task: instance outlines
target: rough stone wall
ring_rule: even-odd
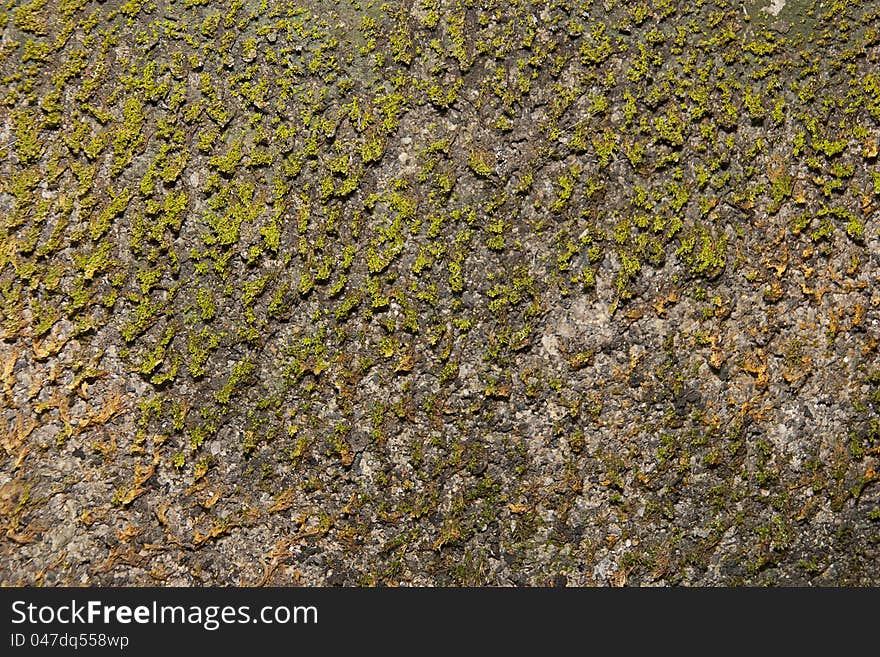
[[[0,5],[0,579],[3,584],[602,585],[880,585],[878,457],[880,453],[880,242],[878,238],[880,106],[880,8],[872,2],[745,2],[466,0],[245,2],[34,0]]]

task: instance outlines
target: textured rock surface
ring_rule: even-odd
[[[0,320],[0,582],[5,584],[556,585],[880,585],[880,414],[878,204],[880,200],[880,9],[868,2],[538,2],[534,1],[268,2],[35,0],[0,7]]]

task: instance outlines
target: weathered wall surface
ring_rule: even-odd
[[[5,584],[688,585],[880,584],[878,457],[880,453],[880,242],[878,238],[880,107],[880,9],[868,2],[485,1],[269,2],[34,0],[0,6],[0,582]]]

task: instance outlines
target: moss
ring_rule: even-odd
[[[868,356],[874,346],[865,325],[871,297],[853,277],[870,274],[871,218],[880,190],[874,129],[880,116],[880,83],[864,55],[876,45],[874,9],[836,3],[782,35],[768,30],[770,17],[705,5],[684,8],[667,1],[609,3],[598,13],[563,5],[418,1],[409,13],[391,5],[338,3],[321,11],[282,3],[230,3],[222,13],[205,0],[173,3],[157,14],[149,3],[25,2],[0,13],[6,31],[3,105],[10,117],[8,141],[0,150],[13,165],[0,186],[10,205],[0,222],[0,282],[4,341],[33,338],[37,363],[58,362],[36,415],[55,417],[51,387],[80,381],[57,338],[70,320],[79,346],[88,351],[118,328],[124,359],[165,402],[142,417],[131,453],[152,448],[170,463],[169,477],[207,487],[225,478],[224,465],[186,452],[201,449],[227,424],[246,428],[241,451],[261,462],[242,478],[273,494],[282,466],[306,473],[297,503],[324,505],[325,511],[297,526],[335,531],[343,550],[375,547],[360,525],[368,516],[403,525],[367,580],[401,583],[411,569],[401,556],[420,545],[437,546],[431,578],[479,582],[483,559],[475,538],[508,526],[512,553],[527,551],[545,510],[558,520],[545,541],[554,572],[576,572],[566,533],[572,522],[563,490],[578,490],[589,467],[583,422],[604,435],[619,429],[600,403],[623,413],[634,392],[657,398],[660,379],[678,396],[693,372],[672,349],[596,379],[593,354],[573,335],[555,344],[563,360],[542,362],[555,345],[539,333],[563,305],[571,315],[610,294],[615,325],[664,315],[683,292],[698,327],[678,344],[721,377],[731,348],[717,341],[730,308],[706,280],[726,273],[770,302],[798,292],[784,278],[796,272],[805,298],[818,302],[833,288],[841,304],[819,318],[830,336],[852,333]],[[623,555],[621,572],[646,581],[659,553],[677,555],[663,577],[705,567],[704,548],[687,544],[652,470],[642,471],[631,448],[661,433],[656,468],[670,476],[700,474],[709,492],[707,545],[734,523],[741,535],[755,537],[752,581],[771,577],[783,553],[759,544],[791,544],[787,526],[771,520],[788,503],[777,490],[815,485],[838,506],[866,498],[865,473],[850,466],[870,450],[870,423],[855,425],[832,469],[802,470],[807,480],[792,483],[777,454],[710,427],[721,407],[684,413],[675,407],[650,413],[616,460],[601,454],[612,514],[630,516],[636,497],[647,495],[648,513],[672,527],[668,544]],[[394,433],[408,434],[397,455],[414,466],[399,482],[376,450],[375,482],[397,492],[378,503],[363,491],[342,513],[340,472],[353,463],[365,378],[387,389],[389,400],[366,428],[378,448]],[[483,442],[463,439],[502,423],[510,399],[526,414],[553,400],[549,436],[565,453],[552,486],[535,479],[535,462],[515,431],[492,434],[492,463],[484,473]],[[779,364],[784,381],[795,386],[805,361],[786,352]],[[449,475],[462,484],[448,500],[448,523],[433,523]],[[448,397],[476,375],[488,395]],[[88,407],[105,383],[68,391]],[[63,420],[62,440],[94,428]],[[724,511],[734,500],[757,504],[735,518]],[[138,486],[118,489],[116,504],[131,504]],[[426,374],[442,383],[424,396],[417,385]],[[536,582],[550,566],[542,557],[526,579]],[[760,480],[771,494],[752,499],[745,491]],[[852,414],[872,413],[872,388]],[[518,556],[506,567],[520,576],[527,561]],[[767,270],[765,251],[788,255]],[[102,444],[108,462],[122,456]],[[322,406],[335,399],[332,421]]]
[[[216,400],[222,404],[227,404],[230,402],[232,395],[236,388],[241,386],[255,370],[255,365],[251,360],[247,359],[233,365],[232,370],[226,381],[215,396]]]
[[[37,113],[22,109],[13,112],[12,117],[14,127],[12,139],[15,152],[22,165],[27,165],[36,162],[41,158],[44,148],[40,139],[41,120]]]
[[[87,282],[93,279],[96,274],[107,272],[116,262],[110,258],[113,246],[111,242],[104,242],[88,254],[84,253],[75,255],[74,257],[77,268],[82,272],[82,281]]]
[[[199,309],[202,321],[211,321],[216,315],[216,306],[213,292],[209,289],[200,289],[196,291],[196,299]]]
[[[485,151],[476,149],[470,151],[467,164],[471,171],[477,176],[483,178],[488,178],[494,173],[493,160],[492,155]]]
[[[109,229],[113,220],[124,212],[127,208],[133,194],[130,190],[125,189],[117,194],[110,190],[111,202],[100,214],[93,218],[90,228],[90,235],[93,240],[99,240]]]
[[[654,121],[654,126],[660,140],[673,147],[678,147],[684,145],[684,130],[685,126],[680,116],[676,113],[669,111],[664,115],[658,116]]]
[[[697,227],[686,235],[682,240],[676,254],[684,259],[693,275],[708,278],[714,278],[720,274],[726,263],[727,239],[726,235],[713,236],[705,227]]]

